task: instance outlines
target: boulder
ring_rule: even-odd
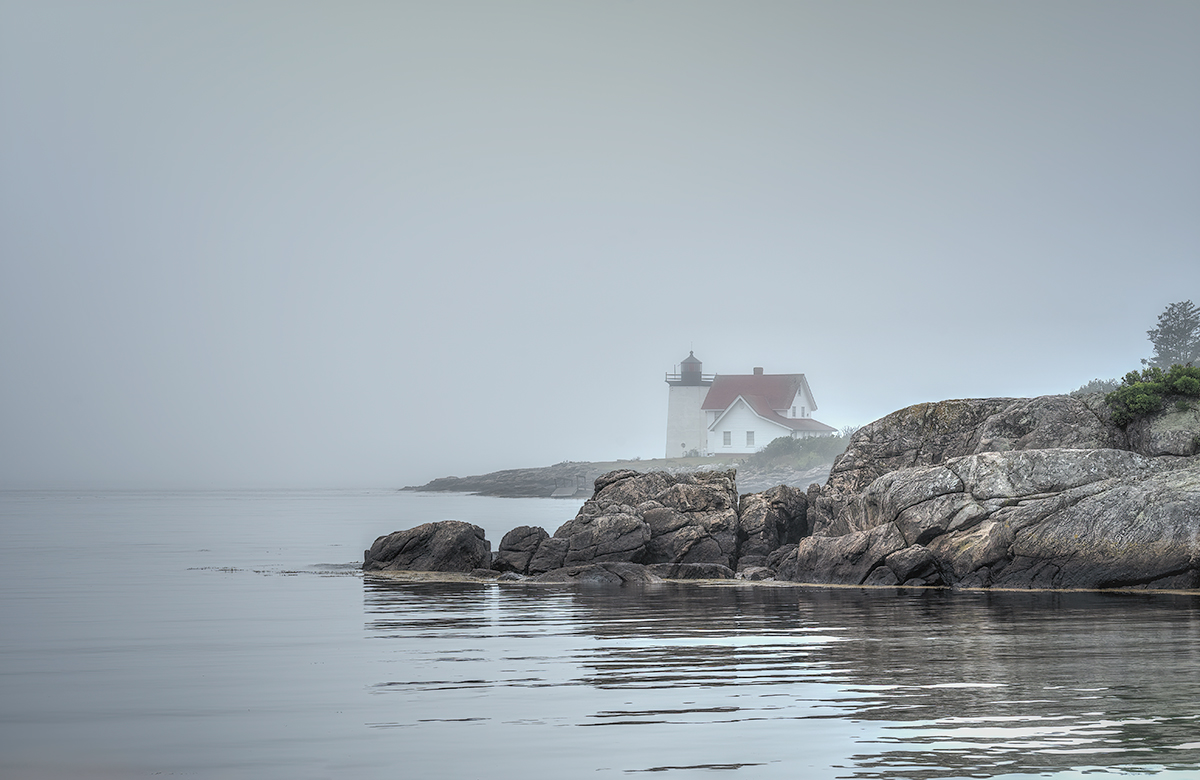
[[[581,508],[576,517],[556,530],[553,536],[564,548],[557,567],[541,568],[557,561],[541,551],[551,540],[543,541],[529,563],[529,572],[593,562],[668,563],[716,563],[732,569],[736,564],[739,526],[737,509],[738,499],[733,471],[670,474],[665,472],[640,473],[623,469],[597,477],[595,494]]]
[[[646,557],[647,544],[650,540],[650,529],[645,521],[626,507],[608,507],[609,511],[596,514],[586,514],[582,512],[555,531],[555,538],[566,540],[567,546],[564,561],[564,565],[608,561],[641,563]]]
[[[501,541],[496,555],[492,562],[492,568],[501,572],[515,572],[521,574],[529,574],[530,563],[542,542],[550,537],[543,528],[531,526],[521,526],[506,533]]]
[[[491,562],[490,543],[485,540],[483,528],[460,521],[441,521],[421,525],[407,530],[399,531],[377,538],[372,546],[364,552],[363,571],[383,571],[400,570],[454,572],[469,573],[476,569],[488,568]]]
[[[978,500],[1001,498],[1011,499],[1060,492],[1110,478],[1142,475],[1155,467],[1150,460],[1135,453],[1119,450],[1042,449],[1022,452],[987,453],[956,459],[946,466],[960,478],[964,490]]]
[[[991,572],[994,567],[1007,563],[1012,557],[1011,545],[1013,540],[1012,526],[1002,521],[988,520],[971,529],[949,533],[931,540],[928,546],[929,551],[936,559],[947,583],[985,586],[993,584]],[[1014,587],[1022,587],[1015,579],[1012,583]],[[1027,588],[1034,583],[1024,583]]]
[[[825,584],[863,584],[875,568],[884,565],[884,559],[907,546],[904,538],[895,525],[889,524],[836,537],[808,537],[798,544],[795,571],[790,578],[801,582]]]
[[[900,469],[936,465],[951,457],[973,453],[978,445],[977,431],[989,417],[1004,412],[1017,399],[1003,398],[968,399],[919,404],[902,409],[863,427],[854,433],[846,451],[836,458],[826,488],[839,492],[856,493],[884,474]]]
[[[536,551],[530,560],[527,569],[528,574],[534,575],[543,573],[563,567],[569,545],[569,540],[551,537],[540,542]]]

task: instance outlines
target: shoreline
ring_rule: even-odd
[[[362,572],[362,578],[388,580],[399,583],[426,584],[494,584],[503,586],[593,588],[654,587],[660,585],[682,585],[704,587],[719,587],[788,588],[885,591],[920,590],[974,593],[1085,593],[1135,595],[1144,594],[1200,597],[1199,590],[1131,588],[1062,588],[964,587],[917,585],[860,585],[825,583],[813,583],[773,580],[724,579],[676,579],[660,578],[660,582],[609,584],[560,582],[541,582],[531,579],[503,579],[460,572],[438,572],[407,570]]]
[[[643,473],[659,471],[675,474],[732,469],[737,469],[738,493],[755,493],[782,484],[805,490],[811,483],[824,483],[830,473],[832,461],[804,469],[779,466],[759,467],[746,464],[749,454],[726,454],[705,457],[642,459],[591,462],[585,461],[565,461],[549,466],[508,469],[463,477],[449,476],[436,478],[424,484],[399,488],[403,492],[448,492],[504,498],[545,498],[586,499],[592,497],[595,478],[613,471],[631,470]]]

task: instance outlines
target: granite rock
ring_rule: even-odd
[[[813,535],[800,541],[793,571],[786,560],[776,562],[777,575],[805,582],[876,585],[935,585],[1032,588],[1200,587],[1200,436],[1200,414],[1181,408],[1169,409],[1120,428],[1094,399],[1047,396],[1033,399],[969,399],[917,405],[889,415],[857,432],[824,486],[808,492],[808,519]]]
[[[492,568],[501,572],[515,572],[521,574],[529,574],[530,564],[542,542],[549,538],[549,534],[542,528],[533,526],[521,526],[507,532],[501,540],[497,553],[492,562]]]
[[[732,569],[736,565],[739,525],[735,474],[731,471],[672,474],[664,472],[640,473],[624,469],[597,477],[595,494],[581,508],[576,516],[555,531],[552,538],[567,543],[560,565],[613,561],[637,563],[716,563]],[[534,563],[541,555],[541,548],[530,563],[530,572],[549,562]]]
[[[364,554],[363,571],[390,571],[399,570],[453,572],[469,573],[476,569],[489,568],[491,561],[490,543],[485,540],[483,528],[460,521],[441,521],[425,524],[379,537]]]
[[[739,517],[741,542],[738,559],[738,568],[765,565],[767,556],[783,545],[796,543],[808,534],[807,521],[807,495],[795,487],[780,485],[762,492],[743,495],[740,500]]]

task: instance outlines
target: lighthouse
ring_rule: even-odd
[[[706,455],[708,450],[706,416],[701,407],[713,381],[713,376],[702,374],[702,362],[690,351],[689,356],[680,363],[678,373],[666,373],[666,381],[669,386],[666,457],[675,458],[692,454]]]

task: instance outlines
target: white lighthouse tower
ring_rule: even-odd
[[[667,434],[666,439],[666,457],[675,458],[694,453],[704,455],[708,453],[706,416],[702,410],[702,405],[714,376],[702,374],[702,362],[689,351],[689,356],[680,363],[678,374],[666,374],[666,381],[669,386]]]

